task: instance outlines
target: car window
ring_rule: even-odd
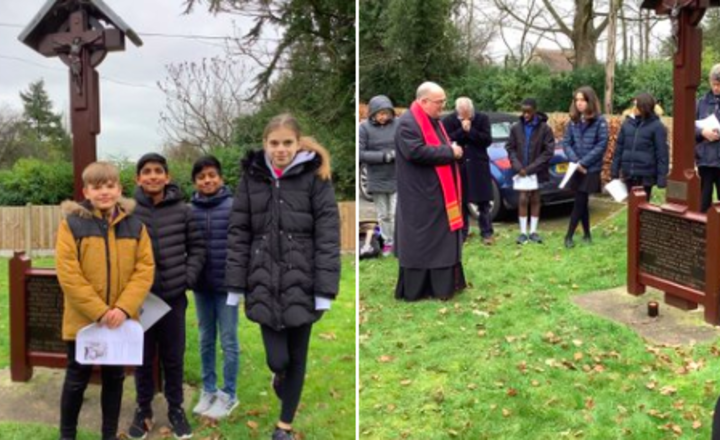
[[[508,122],[495,122],[491,124],[491,135],[493,139],[504,139],[509,138],[512,124]]]

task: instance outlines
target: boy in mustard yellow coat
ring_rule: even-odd
[[[84,393],[92,372],[92,366],[79,364],[75,359],[75,337],[79,330],[93,322],[116,329],[127,319],[138,319],[140,309],[151,287],[154,277],[154,264],[151,243],[145,227],[138,219],[130,215],[135,205],[134,201],[122,198],[118,170],[111,163],[94,162],[83,171],[83,192],[86,200],[80,203],[68,201],[61,204],[65,218],[59,226],[56,249],[56,264],[58,279],[64,295],[63,338],[67,343],[68,364],[62,393],[60,430],[62,440],[76,438],[78,418],[82,405]],[[102,440],[116,440],[123,390],[124,366],[102,366]]]

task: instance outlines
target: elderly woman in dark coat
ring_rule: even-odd
[[[483,242],[487,245],[493,244],[493,231],[491,212],[491,202],[493,198],[489,159],[487,148],[492,144],[491,129],[489,118],[482,113],[475,111],[471,100],[466,97],[461,97],[456,100],[456,111],[445,117],[442,122],[451,140],[463,148],[464,153],[461,163],[462,189],[464,201],[463,206],[463,218],[464,222],[463,235],[465,239],[469,232],[469,216],[468,203],[473,203],[478,206],[479,214],[479,226]]]

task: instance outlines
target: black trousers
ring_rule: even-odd
[[[84,394],[91,377],[93,365],[82,365],[75,360],[76,343],[72,341],[67,344],[68,361],[61,399],[61,412],[60,429],[61,437],[74,439],[77,434],[78,417],[83,403]],[[124,366],[101,366],[102,383],[101,398],[102,420],[102,439],[115,439],[117,434],[122,399],[124,378]]]
[[[581,191],[576,191],[574,203],[567,234],[567,237],[573,237],[578,224],[578,222],[582,224],[583,231],[586,236],[590,235],[589,199],[589,193]]]
[[[493,236],[494,232],[491,215],[491,201],[485,201],[477,204],[479,213],[478,224],[482,238],[488,238]],[[463,230],[462,228],[463,238],[467,238],[470,226],[470,218],[471,218],[468,206],[468,203],[463,203]]]
[[[300,401],[306,372],[306,368],[312,324],[278,331],[266,326],[261,326],[261,331],[266,353],[267,363],[271,371],[283,377],[283,383],[280,390],[282,402],[280,421],[288,424],[292,423]]]
[[[145,333],[144,345],[143,364],[135,369],[135,380],[138,408],[150,413],[155,390],[155,382],[153,372],[153,361],[158,353],[164,380],[164,392],[169,408],[181,408],[183,403],[183,382],[186,333],[186,312],[188,301],[186,295],[177,298],[167,302],[172,309],[149,329]]]
[[[716,189],[720,195],[720,168],[712,167],[698,167],[698,171],[701,179],[701,212],[706,212],[712,204],[713,200],[713,194]]]
[[[642,186],[646,194],[646,200],[650,202],[651,198],[652,190],[653,186],[643,185],[643,178],[632,178],[624,180],[629,192],[634,187]]]

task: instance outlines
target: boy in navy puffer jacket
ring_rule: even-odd
[[[203,389],[198,403],[193,410],[194,414],[219,419],[226,417],[237,407],[236,386],[239,365],[238,318],[238,299],[224,289],[226,255],[229,219],[232,207],[232,194],[223,181],[221,165],[214,156],[205,156],[196,161],[192,169],[192,179],[196,189],[192,197],[192,206],[197,228],[204,234],[207,245],[207,253],[206,262],[194,291],[200,335],[200,352],[201,356]],[[223,370],[224,386],[220,391],[217,387],[216,360],[216,344],[218,329],[223,353]]]

